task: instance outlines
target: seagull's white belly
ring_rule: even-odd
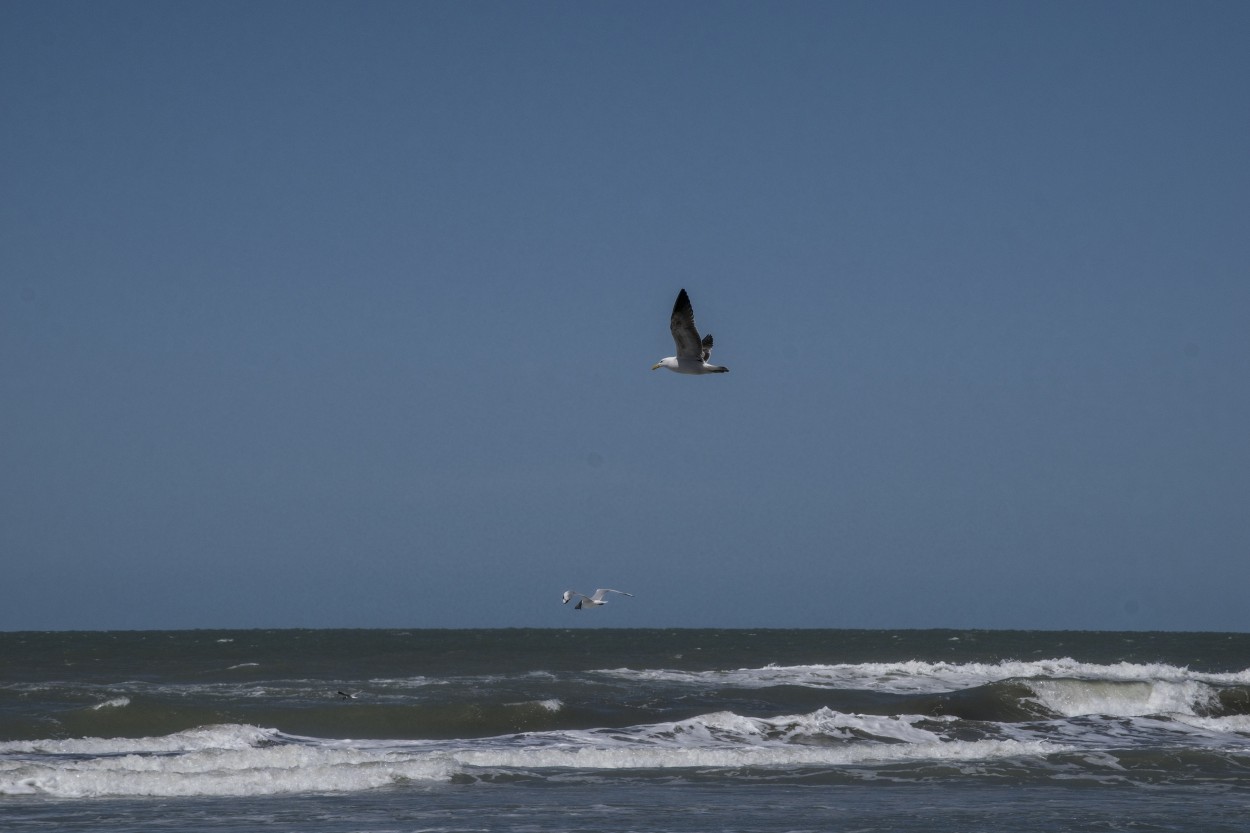
[[[706,368],[705,363],[700,360],[679,358],[676,367],[668,366],[670,370],[680,373],[691,374],[705,374],[709,372]]]

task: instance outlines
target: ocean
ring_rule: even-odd
[[[613,629],[592,626],[563,630],[293,630],[0,633],[0,831],[325,831],[335,833],[518,831],[925,831],[935,833],[990,831],[1250,831],[1250,633]]]

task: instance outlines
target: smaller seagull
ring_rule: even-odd
[[[566,604],[576,596],[580,598],[574,608],[578,610],[582,610],[584,605],[589,605],[588,609],[608,604],[604,597],[606,593],[615,593],[626,596],[634,596],[632,594],[617,590],[602,588],[596,590],[593,595],[589,596],[573,590],[566,590],[563,594],[563,603]]]
[[[709,334],[701,339],[695,324],[692,306],[684,287],[677,297],[670,319],[670,328],[676,347],[676,356],[663,358],[652,367],[652,371],[664,367],[677,373],[694,374],[723,373],[728,371],[727,367],[713,365],[708,363],[713,345],[713,336]]]

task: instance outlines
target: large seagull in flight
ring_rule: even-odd
[[[663,367],[678,373],[693,374],[723,373],[728,371],[727,367],[713,365],[708,363],[713,345],[713,339],[711,333],[701,339],[695,325],[693,310],[684,287],[677,297],[670,320],[670,329],[676,345],[676,356],[663,358],[652,367],[653,370]]]

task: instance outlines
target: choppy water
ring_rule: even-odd
[[[432,831],[485,830],[933,830],[1248,830],[1250,814],[1250,634],[758,630],[297,631],[0,633],[0,824],[4,829]]]

